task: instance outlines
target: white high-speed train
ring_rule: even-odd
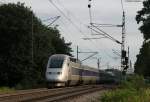
[[[80,61],[76,60],[76,59],[71,57],[67,55],[61,54],[57,54],[53,55],[49,58],[46,71],[46,79],[49,87],[54,86],[68,86],[72,85],[87,84],[93,84],[98,82],[99,78],[99,70],[95,68],[92,68],[88,66],[81,65]]]

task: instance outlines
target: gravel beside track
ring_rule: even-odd
[[[76,96],[75,97],[69,98],[62,100],[61,100],[57,102],[100,102],[100,99],[101,95],[106,91],[104,90],[100,90],[102,91],[97,91],[90,93],[85,94]]]
[[[93,92],[87,93],[80,95],[68,98],[67,98],[56,102],[102,102],[100,101],[101,95],[104,95],[102,94],[108,90],[115,89],[118,87],[114,85],[111,86],[109,85],[110,86],[106,85],[102,86],[104,87],[103,90],[97,90]]]

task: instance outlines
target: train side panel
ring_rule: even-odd
[[[71,66],[70,68],[71,72],[70,75],[71,73],[70,81],[71,79],[70,85],[76,85],[80,83],[80,77],[81,79],[80,72],[81,68],[80,70],[80,64],[72,62],[70,62]]]
[[[81,65],[79,61],[74,58],[71,57],[66,55],[61,54],[57,54],[55,55],[54,55],[50,57],[47,65],[46,74],[46,79],[48,83],[53,85],[56,86],[68,86],[72,85],[89,84],[94,84],[98,82],[100,78],[99,77],[99,73],[98,69],[93,68],[88,66],[85,66]]]

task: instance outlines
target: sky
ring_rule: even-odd
[[[42,21],[46,19],[53,18],[57,16],[61,16],[56,22],[51,25],[53,27],[57,25],[59,25],[57,27],[60,31],[60,32],[67,42],[72,42],[72,46],[71,46],[73,50],[72,54],[76,57],[76,47],[79,46],[79,51],[82,52],[97,52],[99,53],[93,57],[95,58],[91,58],[83,62],[83,64],[86,64],[93,67],[97,67],[97,61],[96,57],[101,59],[101,69],[105,69],[109,66],[113,66],[115,68],[119,68],[120,64],[120,57],[113,53],[112,49],[113,50],[120,54],[120,52],[121,46],[115,42],[105,38],[101,39],[84,40],[83,38],[95,38],[102,37],[99,35],[91,35],[91,31],[88,27],[90,22],[90,19],[88,5],[89,1],[87,0],[34,0],[1,0],[1,2],[6,3],[16,3],[18,2],[25,3],[25,6],[31,7],[32,11],[33,10],[37,17],[41,19]],[[143,40],[143,36],[138,29],[141,26],[136,23],[135,18],[137,11],[141,9],[142,7],[142,2],[129,2],[123,1],[125,13],[126,15],[126,41],[125,46],[127,50],[128,45],[130,48],[130,59],[133,63],[133,65],[136,60],[136,56],[139,52],[139,50],[141,47]],[[92,22],[94,23],[103,24],[111,24],[118,25],[122,23],[122,13],[121,0],[92,0],[91,3]],[[112,28],[101,27],[101,30],[102,29],[116,39],[120,41],[121,41],[121,32],[122,32],[121,28],[114,27]],[[82,60],[92,54],[84,53],[79,53],[79,59]],[[51,21],[44,23],[47,24],[53,21]],[[50,1],[54,2],[52,4]],[[93,34],[95,34],[94,31]]]

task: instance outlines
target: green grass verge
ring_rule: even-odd
[[[150,102],[150,89],[143,89],[136,91],[138,90],[132,89],[134,90],[130,89],[118,89],[114,91],[109,91],[103,94],[100,100],[102,101],[100,102]]]
[[[145,85],[144,78],[141,76],[136,75],[128,77],[127,76],[127,80],[122,82],[122,84],[121,84],[119,89],[108,91],[103,94],[100,99],[100,102],[150,102],[150,89],[148,85],[146,83]]]
[[[6,87],[0,87],[0,94],[6,93],[15,92],[15,89]]]

